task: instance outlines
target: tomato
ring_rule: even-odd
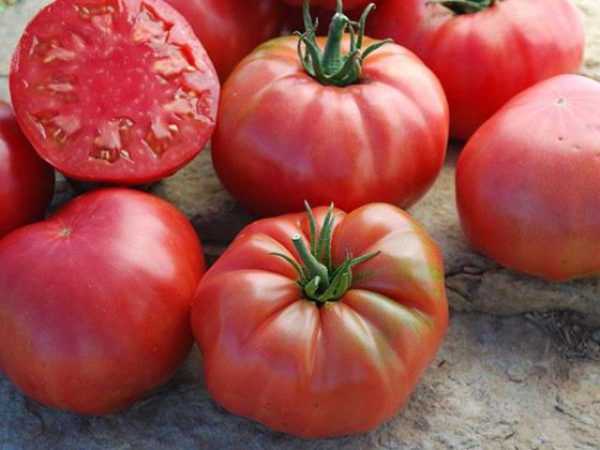
[[[600,143],[600,83],[577,75],[562,75],[538,84],[516,97],[481,127],[468,143],[458,162],[456,177],[457,198],[462,225],[472,245],[508,268],[554,280],[564,280],[600,274]]]
[[[575,8],[569,0],[512,0],[492,1],[493,5],[487,7],[491,0],[475,0],[470,4],[480,4],[483,9],[478,12],[462,14],[453,13],[464,8],[464,3],[447,1],[448,7],[432,1],[420,0],[380,0],[367,30],[375,37],[391,37],[398,43],[414,51],[436,74],[444,87],[450,107],[451,133],[454,138],[465,140],[513,96],[538,82],[558,74],[577,72],[582,62],[584,43],[582,24]]]
[[[194,229],[178,210],[164,201],[145,193],[118,188],[93,191],[74,200],[46,221],[22,228],[6,236],[0,243],[0,369],[27,395],[46,405],[80,413],[100,415],[118,410],[134,402],[147,392],[168,380],[186,357],[193,343],[189,320],[193,295],[204,269],[202,250]]]
[[[241,62],[224,85],[219,110],[219,118],[212,145],[214,166],[221,181],[232,195],[255,212],[269,214],[299,211],[305,199],[318,206],[332,202],[346,210],[374,201],[382,201],[408,207],[426,193],[441,170],[446,150],[448,131],[448,112],[445,97],[437,79],[414,55],[402,47],[389,43],[369,54],[354,60],[346,53],[342,56],[336,45],[342,42],[347,53],[351,39],[340,32],[351,23],[345,15],[336,14],[328,40],[320,38],[313,40],[309,32],[302,36],[303,42],[317,52],[328,43],[329,57],[322,56],[318,64],[309,57],[301,62],[298,56],[298,37],[282,37],[263,44]],[[365,38],[362,45],[372,48],[382,43]],[[315,79],[307,71],[323,71],[322,79]],[[341,67],[353,62],[349,76]],[[355,29],[355,37],[363,34]]]
[[[322,7],[331,10],[335,10],[338,4],[338,0],[311,0],[310,3],[311,6]],[[361,6],[365,6],[370,3],[374,3],[374,0],[344,0],[343,3],[344,8],[350,9],[355,8]],[[304,4],[305,0],[281,0],[288,5],[300,7]]]
[[[325,437],[366,432],[391,417],[405,403],[437,351],[447,326],[448,315],[442,258],[439,250],[426,231],[405,212],[389,204],[370,204],[347,214],[336,209],[334,217],[322,208],[316,209],[315,229],[302,213],[260,220],[246,227],[205,275],[198,288],[192,312],[193,333],[203,356],[206,384],[213,398],[228,410],[257,421],[276,430],[302,437]],[[315,292],[317,273],[322,275]]]
[[[44,214],[52,199],[54,188],[54,170],[40,159],[22,133],[9,105],[0,100],[0,238],[11,231],[22,226],[43,218]]]
[[[10,78],[10,88],[16,115],[24,132],[39,154],[56,168],[70,177],[81,180],[125,184],[141,184],[155,181],[175,172],[197,155],[213,132],[219,91],[218,79],[206,52],[183,17],[161,0],[57,0],[37,14],[26,28],[13,57]]]
[[[283,5],[277,0],[166,0],[173,6],[188,20],[196,34],[202,43],[215,66],[220,79],[224,81],[240,60],[258,45],[263,42],[278,35],[281,31],[283,26]]]

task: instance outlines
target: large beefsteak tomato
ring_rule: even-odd
[[[408,214],[389,204],[370,204],[348,214],[317,209],[312,221],[302,213],[261,220],[245,228],[205,276],[198,287],[192,312],[193,332],[204,358],[206,384],[214,399],[230,411],[251,418],[277,430],[303,437],[322,437],[360,433],[372,429],[393,415],[405,403],[437,351],[447,326],[448,314],[441,253],[429,235]]]
[[[77,198],[46,221],[21,228],[0,240],[0,370],[26,394],[47,405],[80,413],[99,415],[115,411],[130,404],[171,377],[189,352],[193,342],[189,321],[193,295],[204,269],[201,246],[193,227],[177,209],[164,201],[145,193],[116,188],[96,191]]]
[[[47,208],[51,202],[54,190],[54,170],[38,156],[21,131],[9,105],[0,100],[0,238],[17,228],[43,218]]]
[[[173,6],[188,20],[196,34],[202,43],[215,66],[220,79],[224,81],[239,61],[261,43],[278,35],[283,27],[284,7],[279,0],[166,0]]]
[[[559,74],[577,72],[582,62],[584,43],[583,27],[577,12],[570,0],[469,0],[465,1],[381,0],[369,24],[368,33],[375,37],[389,37],[413,51],[430,67],[440,80],[446,93],[450,107],[451,136],[465,140],[470,137],[479,126],[515,95],[540,81]]]
[[[414,203],[430,188],[440,171],[444,160],[448,135],[448,116],[447,103],[438,80],[418,58],[402,47],[364,38],[362,34],[366,13],[352,37],[344,36],[344,30],[356,24],[339,11],[334,15],[328,39],[315,38],[313,24],[307,19],[305,34],[300,37],[305,54],[299,57],[297,37],[282,37],[265,43],[240,63],[224,85],[216,130],[213,141],[213,160],[218,176],[233,196],[256,212],[266,214],[298,211],[306,198],[312,204],[321,205],[333,202],[343,209],[350,210],[372,201],[383,201],[407,207]],[[346,53],[339,49],[342,43]],[[363,53],[361,45],[368,47]]]
[[[58,170],[77,180],[126,184],[140,184],[152,182],[172,174],[193,159],[202,149],[214,130],[218,102],[219,84],[215,70],[204,49],[187,22],[176,10],[161,0],[56,0],[40,11],[28,25],[13,56],[10,78],[10,89],[16,116],[24,132],[38,153]]]
[[[562,75],[538,84],[517,96],[480,128],[468,143],[459,159],[456,174],[457,200],[462,224],[467,236],[474,246],[508,268],[555,280],[564,280],[600,274],[600,83],[578,75]]]

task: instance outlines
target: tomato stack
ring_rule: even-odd
[[[394,415],[405,403],[438,350],[448,325],[448,312],[441,252],[426,230],[404,211],[427,193],[443,167],[449,137],[468,141],[456,168],[457,203],[466,235],[475,247],[509,268],[555,280],[600,275],[600,84],[576,74],[583,52],[583,32],[575,10],[568,0],[379,0],[377,11],[364,0],[345,1],[351,12],[344,14],[342,0],[314,0],[319,16],[330,21],[326,37],[320,37],[318,22],[302,0],[56,0],[35,17],[24,32],[13,57],[10,80],[14,117],[8,105],[0,104],[0,151],[4,188],[0,195],[0,370],[26,394],[49,406],[98,416],[125,408],[173,376],[195,341],[203,355],[206,385],[215,400],[231,411],[298,437],[326,437],[367,432]],[[200,240],[190,223],[172,204],[126,186],[159,181],[189,163],[211,138],[214,167],[225,188],[242,204],[265,218],[245,227],[206,275]],[[70,178],[108,185],[77,198],[40,223],[52,198],[55,168]],[[296,23],[301,16],[304,32],[277,37]]]

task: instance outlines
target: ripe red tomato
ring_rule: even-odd
[[[315,211],[319,239],[312,239],[311,224],[302,213],[261,220],[246,227],[207,273],[198,287],[192,312],[192,329],[204,359],[205,380],[209,391],[216,401],[232,412],[250,418],[276,430],[303,437],[323,437],[366,432],[391,417],[405,403],[437,351],[447,327],[448,313],[441,253],[429,235],[408,214],[388,204],[370,204],[348,214],[335,210],[335,221],[327,227],[324,207]],[[302,266],[303,277],[284,258]],[[315,291],[315,278],[325,270]],[[350,264],[347,255],[359,257]],[[305,258],[313,258],[310,268]]]
[[[221,81],[225,80],[240,60],[261,43],[276,36],[281,32],[283,25],[283,5],[277,0],[166,0],[173,6],[188,20],[214,64]]]
[[[213,132],[218,99],[219,85],[215,71],[204,49],[183,17],[161,0],[57,0],[37,14],[26,28],[13,57],[10,79],[10,87],[16,115],[23,130],[39,154],[56,168],[72,178],[89,181],[135,184],[147,183],[172,174],[191,160],[201,150]]]
[[[40,219],[42,219],[52,199],[54,188],[54,172],[52,168],[40,159],[22,133],[13,115],[11,108],[7,103],[0,101],[0,238],[15,229]]]
[[[241,62],[223,87],[217,127],[213,140],[213,162],[219,178],[234,197],[260,215],[299,211],[305,200],[317,205],[333,203],[348,210],[373,201],[383,201],[407,207],[414,203],[431,187],[442,167],[448,136],[448,112],[445,97],[437,79],[413,54],[401,47],[390,43],[361,58],[355,81],[337,86],[332,79],[318,81],[309,74],[298,57],[298,37],[282,37],[263,44]],[[343,42],[344,51],[349,52],[350,37],[335,34],[350,19],[338,17],[336,26],[330,28],[329,43]],[[330,52],[334,61],[324,62],[321,70],[344,67],[350,58],[338,60],[338,49]],[[312,45],[324,48],[326,40],[319,37]],[[363,46],[378,45],[375,41],[365,38]]]
[[[374,37],[391,38],[415,52],[439,78],[447,95],[450,107],[451,135],[458,139],[467,140],[478,127],[516,94],[540,81],[559,74],[577,72],[582,62],[584,43],[583,28],[575,8],[569,0],[502,0],[476,13],[458,14],[436,2],[423,0],[380,0],[367,30]],[[454,2],[454,9],[464,8],[464,3]]]
[[[194,229],[179,211],[164,201],[145,193],[118,188],[95,191],[76,199],[46,221],[22,228],[6,236],[0,243],[0,368],[23,392],[46,405],[80,413],[99,415],[109,413],[131,404],[148,391],[167,381],[175,372],[188,353],[193,342],[189,321],[193,295],[204,269],[202,250]]]
[[[331,10],[336,10],[338,0],[311,0],[310,3],[311,6],[322,7]],[[349,9],[355,8],[361,6],[365,6],[370,3],[374,3],[374,0],[343,0],[343,4],[344,8]],[[281,0],[288,5],[300,7],[304,4],[305,0]]]
[[[474,246],[508,268],[555,280],[564,280],[600,274],[600,83],[578,75],[562,75],[538,84],[517,96],[481,127],[469,142],[459,158],[456,175],[457,198],[461,220],[466,234]]]

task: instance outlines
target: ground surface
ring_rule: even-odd
[[[453,199],[453,170],[457,149],[452,149],[443,173],[433,190],[412,212],[425,224],[444,251],[449,296],[454,311],[448,336],[433,367],[429,370],[408,406],[387,424],[365,436],[323,441],[300,441],[272,432],[247,420],[232,416],[211,401],[202,382],[200,357],[194,352],[176,379],[159,392],[125,412],[105,418],[91,419],[50,410],[23,397],[8,381],[0,376],[0,448],[261,448],[541,448],[596,448],[600,447],[600,343],[600,283],[598,279],[567,283],[550,283],[509,272],[470,250],[461,234]],[[208,257],[213,261],[243,225],[252,219],[222,189],[211,168],[209,152],[204,152],[194,163],[179,174],[152,188],[153,192],[175,203],[190,217],[202,237]],[[26,21],[46,0],[24,0],[0,13],[0,98],[8,99],[7,80],[10,54]],[[600,0],[576,0],[585,21],[588,44],[583,72],[600,80]],[[56,206],[73,196],[72,187],[60,179]]]

